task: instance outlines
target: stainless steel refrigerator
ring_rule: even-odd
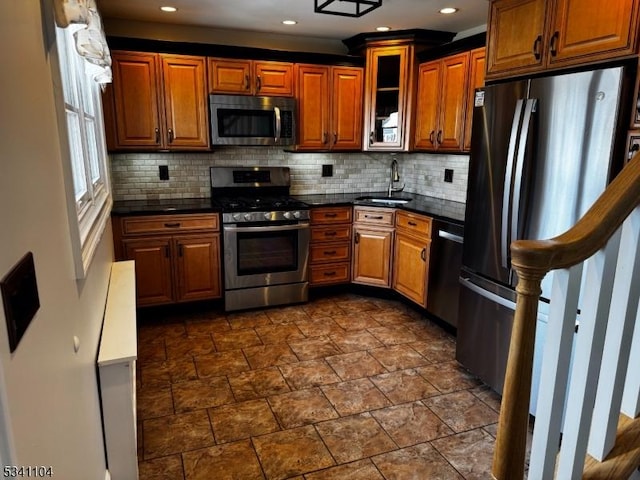
[[[510,243],[517,239],[546,239],[559,234],[571,227],[587,210],[622,166],[625,123],[629,111],[622,99],[627,97],[629,72],[623,66],[492,85],[476,90],[466,209],[457,334],[457,360],[498,392],[502,392],[515,305],[516,274],[510,267]],[[543,299],[537,329],[534,368],[534,398],[542,344],[546,335],[545,304]],[[548,300],[551,284],[551,273],[543,281],[543,297]]]

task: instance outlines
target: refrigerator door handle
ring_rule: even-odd
[[[515,170],[513,196],[511,211],[511,231],[510,240],[513,241],[518,239],[519,220],[523,172],[524,168],[526,148],[530,131],[531,120],[533,114],[536,110],[537,103],[537,99],[528,99],[526,103],[519,142],[519,146],[515,166]]]
[[[524,99],[518,99],[516,105],[513,118],[508,150],[503,192],[501,232],[501,258],[502,268],[509,269],[508,260],[509,234],[509,218],[510,214],[512,182],[514,163],[518,141],[518,135],[520,128]]]
[[[515,311],[516,307],[516,303],[515,303],[492,292],[486,290],[472,282],[469,278],[460,277],[459,281],[464,287],[481,296],[493,302],[510,309]]]

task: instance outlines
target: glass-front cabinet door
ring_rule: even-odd
[[[406,120],[410,114],[407,98],[407,88],[409,83],[411,46],[369,48],[367,55],[367,84],[366,88],[367,100],[365,107],[365,136],[364,140],[365,150],[373,151],[378,150],[405,150],[409,147],[406,142],[408,136]]]

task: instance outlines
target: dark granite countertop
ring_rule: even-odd
[[[393,205],[365,200],[358,200],[359,197],[386,197],[387,192],[370,192],[366,193],[326,194],[300,195],[293,195],[293,197],[311,206],[365,205],[386,208],[396,208],[416,213],[429,215],[434,218],[451,221],[460,224],[464,222],[465,207],[464,203],[411,193],[396,193],[393,197],[410,199],[409,203]],[[112,215],[116,216],[131,215],[146,215],[190,213],[207,213],[220,212],[220,208],[212,205],[210,198],[189,198],[185,199],[130,200],[113,202]]]
[[[410,201],[404,204],[395,204],[393,205],[365,200],[358,200],[359,197],[386,197],[388,192],[369,192],[365,193],[332,194],[294,195],[295,198],[312,206],[366,205],[387,208],[395,208],[421,214],[425,214],[438,219],[451,221],[463,225],[465,213],[465,204],[463,203],[417,194],[403,192],[394,194],[394,198],[401,198],[410,199]]]
[[[161,214],[192,213],[207,213],[220,212],[219,208],[212,205],[210,198],[184,198],[182,199],[166,199],[144,200],[135,200],[115,201],[112,210],[112,215],[116,216],[131,215],[152,215]]]

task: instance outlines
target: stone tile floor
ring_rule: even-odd
[[[138,449],[140,480],[283,480],[367,480],[488,479],[498,419],[499,397],[456,363],[454,337],[401,302],[342,293],[314,300],[307,304],[228,314],[219,311],[160,314],[141,312],[137,390],[138,420]]]

